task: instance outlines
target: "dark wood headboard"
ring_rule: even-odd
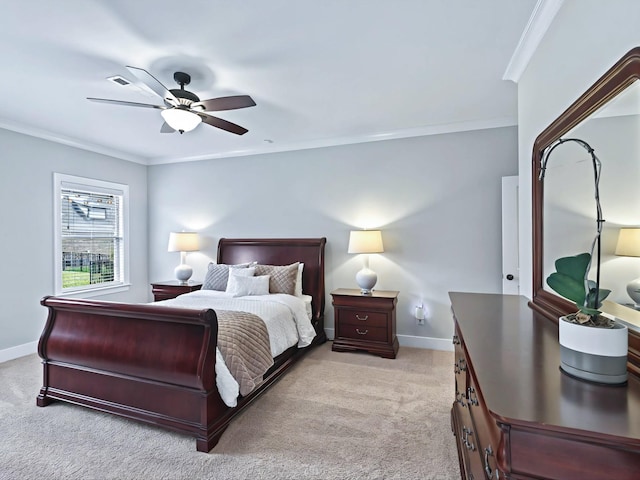
[[[261,264],[274,265],[287,265],[297,262],[304,263],[303,278],[303,293],[312,296],[312,303],[314,324],[323,318],[325,303],[324,266],[324,249],[326,242],[326,238],[250,239],[235,239],[221,238],[218,245],[217,263],[233,264],[256,261]]]

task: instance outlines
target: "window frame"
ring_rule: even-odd
[[[54,295],[89,297],[120,292],[129,290],[130,285],[129,224],[129,185],[54,172],[53,179],[54,214]],[[122,197],[122,274],[120,280],[106,283],[74,287],[63,288],[62,283],[62,189],[75,189],[92,193],[97,193],[118,195]]]

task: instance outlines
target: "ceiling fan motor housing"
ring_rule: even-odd
[[[182,72],[175,72],[173,77],[176,82],[180,85],[181,89],[170,89],[170,91],[175,97],[179,99],[181,104],[189,105],[192,103],[199,102],[200,100],[198,96],[191,92],[184,89],[184,86],[189,84],[191,80],[191,76],[189,74]]]

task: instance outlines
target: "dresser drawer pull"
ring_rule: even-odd
[[[362,321],[366,321],[368,319],[368,315],[363,316],[365,317],[360,317],[359,314],[355,314],[356,319]]]
[[[499,480],[499,472],[497,468],[493,472],[489,464],[489,455],[493,456],[493,452],[490,444],[489,446],[484,449],[484,469],[488,479],[490,480],[494,479]]]
[[[473,451],[475,451],[475,445],[471,442],[469,440],[469,435],[473,435],[473,431],[468,428],[464,425],[462,429],[463,433],[463,442],[467,449]]]
[[[368,333],[368,329],[363,331],[362,330],[361,332],[359,328],[356,328],[356,333],[358,333],[360,335],[366,335]]]
[[[461,343],[459,339],[458,335],[453,335],[453,344],[456,345],[460,345]]]
[[[479,404],[476,393],[475,388],[471,386],[467,388],[468,396],[469,403],[474,406],[478,406]]]
[[[459,361],[459,368],[461,372],[466,372],[467,369],[465,360],[464,358],[460,358]]]

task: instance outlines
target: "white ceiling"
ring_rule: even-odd
[[[449,1],[445,0],[178,0],[1,0],[0,31],[1,89],[0,127],[147,164],[287,150],[470,129],[517,124],[517,85],[502,78],[536,4],[536,0]],[[125,65],[145,68],[169,88],[177,88],[172,75],[177,69],[193,75],[188,89],[203,99],[228,95],[248,94],[258,103],[255,107],[215,114],[250,130],[240,137],[203,124],[187,134],[160,134],[162,119],[158,110],[94,103],[85,99],[89,96],[155,104],[157,99],[144,91],[111,83],[106,78],[117,74],[134,81]]]

